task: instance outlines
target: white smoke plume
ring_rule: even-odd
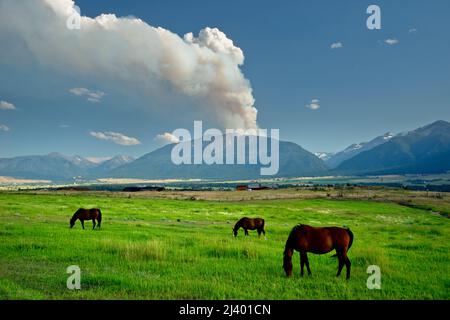
[[[121,85],[139,86],[151,96],[158,93],[160,87],[166,87],[192,99],[204,113],[212,116],[219,125],[230,128],[257,128],[257,114],[250,84],[239,69],[244,61],[243,52],[222,32],[215,28],[203,28],[197,37],[190,32],[182,37],[160,27],[153,27],[140,19],[131,17],[118,17],[113,14],[103,14],[93,18],[78,13],[73,0],[0,0],[0,38],[3,51],[22,43],[42,65],[71,74],[79,74],[97,79],[100,76],[119,81]],[[68,21],[79,21],[79,29],[68,28]],[[5,39],[16,43],[3,43]]]

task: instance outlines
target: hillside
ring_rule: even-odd
[[[344,174],[356,174],[360,175],[377,174],[404,174],[427,173],[444,173],[450,170],[450,123],[443,121],[438,121],[431,124],[409,132],[402,134],[396,136],[389,141],[370,150],[361,153],[339,165],[335,171]]]

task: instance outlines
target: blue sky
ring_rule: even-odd
[[[190,1],[120,1],[80,0],[75,3],[80,7],[82,15],[94,17],[102,13],[114,13],[118,16],[135,16],[155,27],[159,26],[181,36],[189,32],[195,35],[205,27],[218,28],[243,51],[245,62],[240,67],[242,73],[250,82],[258,114],[258,125],[262,128],[279,128],[281,139],[295,142],[310,151],[338,151],[355,142],[365,141],[389,131],[398,132],[414,129],[439,119],[450,121],[450,28],[448,21],[450,1],[348,1],[344,3],[333,1]],[[191,129],[194,120],[205,120],[209,126],[216,126],[214,120],[195,106],[195,102],[176,92],[150,97],[132,85],[123,86],[108,78],[102,79],[54,68],[34,57],[24,46],[18,58],[2,55],[0,62],[0,100],[13,104],[16,110],[0,109],[0,124],[9,127],[8,131],[0,130],[0,157],[57,152],[101,157],[122,154],[139,156],[159,146],[154,136],[181,127]],[[90,132],[115,132],[140,140],[140,144],[123,145],[94,137]],[[366,29],[366,9],[371,3],[381,6],[382,30]],[[105,92],[98,102],[87,101],[88,96],[72,94],[69,90],[75,88],[87,88],[93,92]],[[9,43],[7,31],[0,35],[5,50]],[[316,98],[320,107],[315,110],[305,107]],[[399,43],[388,45],[386,39],[396,39]],[[342,48],[331,49],[331,44],[342,43]]]

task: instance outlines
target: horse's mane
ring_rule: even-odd
[[[72,220],[73,220],[77,217],[78,213],[83,209],[81,208],[77,209],[77,210],[73,215],[71,219]]]
[[[71,222],[76,220],[77,214],[77,212],[73,214],[70,220]]]
[[[303,224],[297,224],[297,225],[293,227],[290,233],[290,235],[295,232],[300,228],[305,225]]]
[[[248,217],[242,217],[242,218],[238,220],[235,224],[235,228],[237,226],[241,226],[241,225],[245,219],[248,219]]]
[[[292,249],[292,248],[294,244],[294,237],[297,230],[304,226],[303,224],[299,224],[295,226],[294,226],[291,231],[286,242],[285,249],[285,255],[287,251],[288,250]]]

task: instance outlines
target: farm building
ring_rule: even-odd
[[[274,189],[278,188],[275,186],[271,186],[263,185],[259,183],[253,183],[251,184],[241,185],[237,185],[236,188],[237,191],[254,191],[261,190]]]

